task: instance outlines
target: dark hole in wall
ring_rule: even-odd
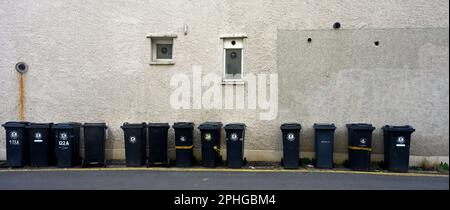
[[[23,71],[23,70],[27,69],[26,68],[25,64],[21,63],[18,65],[18,68]]]
[[[337,22],[333,24],[333,28],[335,29],[339,29],[341,26],[342,25],[338,22]]]

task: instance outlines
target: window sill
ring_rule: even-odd
[[[173,65],[176,63],[173,61],[152,61],[148,64],[151,65]]]
[[[243,33],[239,34],[225,34],[220,36],[220,39],[234,39],[239,38],[243,39],[248,37],[247,34]]]
[[[164,34],[150,33],[149,35],[148,33],[146,37],[149,38],[177,38],[177,35],[175,34]]]
[[[222,80],[222,85],[245,85],[245,81],[243,80]]]

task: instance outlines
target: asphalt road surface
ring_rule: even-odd
[[[121,170],[102,171],[98,170],[74,171],[41,171],[37,170],[27,171],[11,171],[0,171],[0,190],[8,190],[37,189],[41,190],[98,189],[122,189],[179,190],[319,190],[323,189],[340,190],[359,190],[363,189],[378,190],[434,190],[438,189],[449,190],[449,176],[386,175],[372,174],[305,172],[263,172],[189,171],[171,171]]]

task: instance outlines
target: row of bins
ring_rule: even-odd
[[[6,128],[7,152],[7,165],[10,167],[21,167],[27,165],[34,167],[45,167],[55,165],[59,167],[71,167],[82,164],[84,166],[92,164],[105,164],[104,150],[106,137],[106,123],[86,123],[83,125],[77,122],[59,123],[55,124],[49,123],[16,122],[12,121],[1,125]],[[84,127],[85,157],[83,160],[79,153],[80,143],[81,127]]]
[[[322,124],[316,123],[313,127],[315,130],[315,161],[316,159],[315,168],[333,168],[334,132],[337,127],[333,124]],[[300,155],[300,130],[302,129],[301,124],[295,123],[287,123],[281,125],[280,128],[282,130],[283,140],[283,157],[281,162],[284,168],[291,169],[295,169],[299,168],[300,163],[299,159]]]
[[[53,124],[52,123],[8,122],[2,125],[6,128],[7,142],[7,164],[11,167],[28,165],[36,167],[42,167],[54,165],[61,167],[71,167],[77,165],[81,162],[82,166],[93,165],[105,165],[105,142],[107,138],[106,123],[88,123],[82,124],[74,122]],[[126,165],[131,166],[154,165],[169,165],[167,150],[168,123],[124,123],[121,127],[124,131]],[[224,128],[221,122],[206,122],[197,127],[201,130],[202,164],[206,167],[214,167],[223,160],[220,154],[221,128],[226,130],[227,161],[228,168],[241,168],[245,163],[244,152],[245,124],[241,123],[227,124]],[[409,165],[409,153],[411,134],[416,130],[409,125],[403,126],[391,126],[387,125],[382,128],[384,136],[384,157],[385,167],[392,171],[407,172]],[[372,132],[376,129],[370,124],[360,123],[346,124],[348,132],[348,155],[349,167],[354,170],[370,170],[372,143]],[[315,130],[315,168],[333,168],[334,133],[336,128],[335,124],[321,124],[317,123],[313,126]],[[176,166],[181,167],[190,167],[193,162],[193,138],[194,122],[178,122],[173,125],[175,132]],[[283,140],[283,157],[281,161],[285,168],[299,168],[300,131],[303,127],[298,123],[287,123],[281,125]],[[81,126],[84,130],[84,159],[81,159],[79,152]],[[147,144],[151,155],[147,155]]]
[[[124,123],[121,127],[124,132],[125,150],[126,166],[136,166],[149,165],[153,166],[160,165],[169,165],[169,161],[167,153],[167,140],[168,130],[170,127],[168,123]],[[147,135],[149,138],[148,142],[149,152],[151,155],[148,159],[147,150]]]
[[[124,132],[126,166],[141,166],[145,165],[154,166],[160,166],[169,165],[169,161],[167,153],[167,142],[168,130],[170,127],[168,123],[124,123],[121,127]],[[220,153],[221,130],[223,126],[221,122],[206,122],[197,127],[201,130],[202,162],[203,166],[208,167],[214,167],[223,160]],[[194,161],[193,148],[194,138],[193,134],[195,125],[193,122],[176,122],[172,127],[175,131],[175,141],[176,167],[188,167],[192,166]],[[240,168],[245,164],[244,151],[245,124],[239,123],[224,125],[226,131],[227,149],[227,166],[233,168]],[[149,155],[147,155],[147,141],[149,149]]]
[[[390,171],[403,172],[407,172],[409,167],[409,162],[411,135],[416,129],[408,125],[402,126],[393,126],[387,125],[382,128],[383,132],[384,150],[384,167]],[[357,170],[366,171],[371,169],[372,134],[375,129],[371,124],[361,123],[346,124],[348,135],[348,165],[350,169]],[[333,167],[334,135],[336,127],[334,124],[322,124],[316,123],[313,127],[315,131],[314,143],[315,147],[315,167],[328,169]],[[287,123],[281,125],[283,140],[283,157],[281,161],[282,165],[288,169],[296,169],[300,166],[299,153],[300,135],[301,125],[297,123]]]

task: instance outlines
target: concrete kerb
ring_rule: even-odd
[[[377,175],[396,176],[419,177],[449,177],[449,175],[435,172],[417,172],[403,173],[380,171],[356,171],[341,169],[326,170],[322,169],[306,169],[302,168],[298,169],[284,169],[278,168],[274,169],[254,168],[255,169],[249,168],[234,169],[228,168],[181,168],[151,167],[148,168],[144,167],[121,167],[113,166],[115,167],[99,168],[31,168],[9,169],[0,169],[0,173],[11,172],[62,172],[85,171],[147,171],[170,172],[225,172],[248,173],[325,173],[356,174]]]

